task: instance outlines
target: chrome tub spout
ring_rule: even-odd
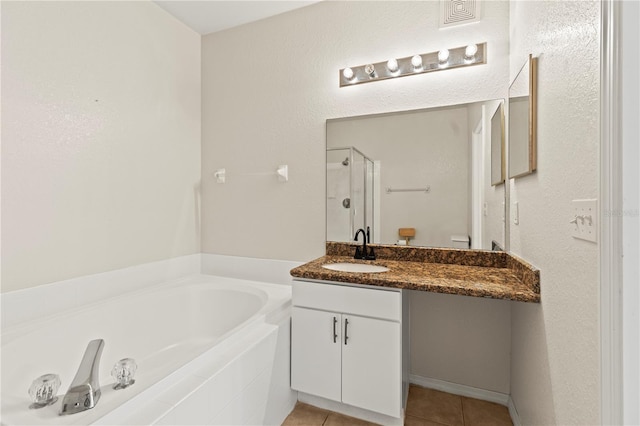
[[[99,365],[104,345],[104,339],[97,339],[89,342],[75,377],[63,399],[61,409],[59,414],[64,415],[78,413],[95,407],[101,395],[99,380]]]

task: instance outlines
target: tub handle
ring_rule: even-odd
[[[337,338],[338,336],[336,331],[337,317],[334,316],[333,319],[333,342],[335,343],[337,342]]]
[[[345,335],[344,344],[347,345],[348,335],[347,328],[348,330],[348,320],[349,319],[345,318]]]

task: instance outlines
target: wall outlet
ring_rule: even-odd
[[[586,199],[584,200],[573,200],[572,203],[573,208],[572,210],[573,216],[569,222],[571,227],[572,236],[575,238],[593,242],[597,242],[598,222],[597,199]]]
[[[519,225],[519,202],[515,201],[517,202],[514,202],[513,221],[513,222],[515,225]]]

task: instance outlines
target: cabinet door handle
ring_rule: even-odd
[[[345,335],[344,344],[347,345],[348,335],[347,328],[348,330],[348,320],[349,319],[345,318],[345,328],[344,333]]]
[[[333,342],[336,343],[337,339],[338,336],[336,331],[337,317],[334,316],[333,319]]]

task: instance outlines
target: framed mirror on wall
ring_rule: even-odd
[[[528,59],[519,72],[509,89],[509,178],[517,178],[534,172],[537,168],[537,63],[538,59],[530,55]]]
[[[369,227],[371,243],[437,247],[485,249],[490,250],[495,246],[505,247],[505,185],[492,185],[492,142],[497,141],[497,153],[500,159],[504,137],[503,99],[495,99],[471,103],[372,115],[340,118],[327,120],[326,190],[327,241],[352,242],[356,229]]]

